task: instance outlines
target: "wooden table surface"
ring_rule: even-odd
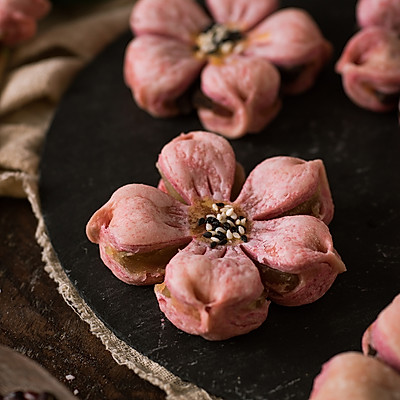
[[[57,290],[57,285],[48,275],[44,269],[44,264],[41,258],[41,248],[35,241],[36,219],[27,200],[23,199],[0,198],[0,343],[24,354],[44,367],[49,373],[73,392],[77,390],[79,399],[108,399],[160,400],[167,398],[163,391],[138,377],[135,373],[126,367],[117,364],[98,338],[91,333],[88,326],[65,302]],[[67,380],[67,375],[72,375],[75,379]]]

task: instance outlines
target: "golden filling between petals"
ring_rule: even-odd
[[[132,273],[142,273],[146,272],[151,273],[158,273],[163,274],[165,267],[172,257],[176,255],[178,251],[182,246],[170,246],[148,252],[142,252],[134,253],[117,250],[111,246],[107,246],[104,251],[119,264],[128,271]]]

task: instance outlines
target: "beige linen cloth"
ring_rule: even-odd
[[[40,21],[37,35],[31,40],[10,51],[7,64],[1,66],[2,77],[0,81],[0,196],[27,197],[38,220],[36,238],[42,247],[46,271],[58,284],[59,291],[67,302],[90,327],[92,332],[100,338],[117,363],[125,365],[136,372],[140,377],[149,381],[166,392],[168,400],[207,400],[215,398],[193,384],[184,382],[161,366],[141,354],[117,338],[112,332],[107,329],[80,297],[65,274],[49,241],[40,208],[40,200],[38,196],[38,168],[41,147],[55,110],[63,94],[78,72],[89,62],[108,44],[129,28],[129,17],[134,0],[110,0],[83,6],[58,8],[54,7],[50,14]]]

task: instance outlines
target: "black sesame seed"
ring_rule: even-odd
[[[232,30],[231,32],[230,30],[224,39],[224,41],[238,41],[242,39],[243,38],[243,34],[240,31],[236,30]]]
[[[226,223],[222,223],[224,224],[222,225],[225,230],[231,229],[231,225],[229,223],[225,222]]]
[[[218,243],[216,242],[211,242],[210,246],[211,248],[215,248],[216,247]]]
[[[224,203],[220,202],[215,204],[219,207],[223,207],[226,205]]]
[[[226,219],[231,221],[233,222],[236,220],[231,217],[232,216],[227,216]]]
[[[247,236],[245,235],[243,235],[242,234],[241,239],[243,242],[247,242],[248,240]]]
[[[212,237],[212,233],[210,232],[205,232],[203,235],[203,237],[207,238],[211,238]]]
[[[200,218],[198,221],[198,226],[204,225],[206,223],[206,219],[204,218]]]
[[[231,226],[233,227],[230,227],[231,232],[234,233],[238,231],[236,230],[238,230],[236,226]]]
[[[213,217],[208,217],[206,222],[213,224],[219,224],[219,220],[217,218]]]
[[[218,239],[222,240],[226,239],[226,235],[224,233],[220,232],[216,233],[215,237],[219,238]]]
[[[223,245],[227,244],[228,240],[225,238],[226,239],[222,239],[219,244]]]

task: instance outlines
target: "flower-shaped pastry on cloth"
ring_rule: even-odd
[[[335,356],[329,360],[323,365],[322,370],[319,375],[315,378],[313,388],[309,400],[335,400],[339,399],[364,400],[396,400],[400,398],[400,375],[391,368],[378,360],[355,352],[346,352]]]
[[[130,23],[135,37],[127,47],[124,64],[124,73],[126,84],[132,91],[137,105],[156,117],[169,117],[196,108],[201,122],[206,129],[233,138],[237,138],[249,132],[259,132],[277,115],[281,107],[280,93],[296,94],[307,90],[314,82],[318,73],[330,58],[332,51],[331,45],[322,35],[318,27],[310,15],[301,9],[289,8],[275,11],[278,7],[278,0],[206,0],[209,14],[194,0],[169,0],[166,8],[164,0],[139,0],[133,8]]]
[[[369,327],[365,332],[362,339],[362,347],[364,354],[373,356],[384,362],[395,369],[400,373],[400,293],[394,299],[385,309],[380,312],[377,318]]]
[[[51,3],[47,0],[0,0],[0,43],[1,43],[7,46],[14,46],[34,36],[37,28],[37,20],[45,16],[50,11]]]
[[[265,160],[254,169],[244,182],[243,170],[236,162],[232,148],[226,139],[213,133],[197,131],[178,136],[165,146],[160,153],[157,165],[162,178],[158,188],[137,184],[126,185],[116,191],[107,203],[94,214],[87,225],[87,235],[91,241],[99,244],[102,259],[118,278],[130,284],[156,284],[155,291],[160,307],[171,322],[184,331],[213,340],[224,339],[251,331],[259,326],[266,318],[270,300],[285,305],[299,305],[315,301],[327,291],[339,273],[346,269],[334,248],[327,225],[333,217],[333,205],[325,170],[321,160],[307,161],[290,157],[276,157]]]

